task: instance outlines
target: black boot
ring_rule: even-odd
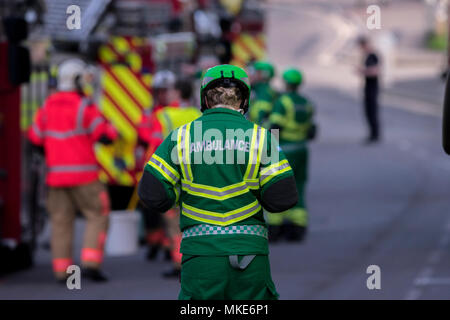
[[[268,238],[269,242],[273,243],[277,242],[281,239],[282,231],[282,226],[279,226],[269,225],[268,232]]]
[[[151,260],[149,261],[155,260],[159,252],[160,248],[160,246],[158,245],[148,245],[147,255],[146,256],[147,260]]]
[[[305,240],[307,232],[307,227],[305,226],[299,226],[290,224],[286,226],[286,240],[290,242],[302,242]]]
[[[164,260],[167,261],[171,261],[172,259],[171,253],[169,249],[165,249],[164,254]]]
[[[106,282],[108,281],[108,277],[100,270],[95,268],[84,268],[82,272],[82,276],[85,278],[87,278],[95,282]]]

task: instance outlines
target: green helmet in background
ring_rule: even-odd
[[[207,109],[206,100],[206,95],[207,91],[217,87],[223,87],[227,88],[236,87],[240,89],[243,95],[243,100],[241,104],[241,108],[246,113],[249,106],[250,89],[251,89],[248,75],[242,68],[232,65],[218,65],[207,70],[203,77],[200,91],[201,111],[205,111]]]
[[[252,67],[254,70],[263,72],[266,78],[269,80],[273,78],[275,74],[275,70],[274,66],[270,63],[266,61],[256,61],[252,66]]]
[[[289,68],[284,71],[282,76],[284,81],[288,84],[297,86],[301,84],[303,79],[302,73],[297,69],[295,68]]]

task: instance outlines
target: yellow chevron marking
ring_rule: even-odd
[[[140,121],[141,117],[141,110],[116,82],[108,73],[104,73],[103,88],[120,107],[123,111],[123,112],[127,114],[130,119],[136,124]]]
[[[136,141],[137,135],[135,128],[130,125],[126,119],[124,119],[120,112],[116,108],[106,97],[102,97],[100,103],[100,107],[102,112],[107,118],[107,119],[111,121],[120,133],[123,138],[128,141]]]
[[[108,146],[100,145],[96,147],[96,153],[97,159],[101,165],[113,178],[117,180],[119,184],[124,185],[133,185],[133,181],[132,177],[128,172],[119,170],[114,163],[114,158],[110,151],[110,149]]]
[[[251,50],[251,52],[256,59],[259,60],[263,58],[264,56],[264,50],[255,42],[254,38],[247,34],[242,34],[240,38],[245,44],[247,48]]]
[[[115,54],[107,45],[103,46],[99,49],[99,53],[100,61],[104,62],[105,63],[111,62],[117,60],[117,56]]]
[[[243,49],[241,45],[237,43],[233,43],[232,47],[232,51],[233,55],[234,56],[238,57],[241,61],[249,61],[251,57],[248,52],[244,49]]]
[[[113,67],[112,70],[119,80],[120,78],[123,84],[128,90],[136,99],[142,107],[150,105],[150,96],[149,89],[142,86],[142,85],[136,78],[136,76],[126,67],[122,66],[120,67]]]
[[[122,54],[126,53],[130,51],[130,46],[128,42],[125,38],[121,37],[113,37],[112,42],[112,44],[117,52]]]

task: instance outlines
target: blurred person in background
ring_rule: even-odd
[[[162,138],[161,132],[158,128],[159,124],[155,119],[155,114],[160,110],[168,106],[179,107],[175,89],[176,77],[174,73],[168,70],[160,70],[153,76],[152,86],[154,101],[154,106],[149,110],[144,111],[138,130],[138,141],[139,147],[144,149],[144,161],[148,160]],[[164,221],[162,215],[150,213],[147,208],[141,206],[140,210],[142,213],[145,224],[147,245],[148,245],[147,260],[155,260],[162,248],[165,253],[165,260],[171,260],[170,241],[167,237],[164,230]]]
[[[220,22],[219,22],[221,30],[221,35],[214,48],[215,54],[221,64],[229,64],[232,59],[233,54],[232,53],[232,42],[235,35],[232,30],[233,22],[233,18],[228,15],[224,14],[220,17]]]
[[[363,36],[358,39],[358,44],[363,54],[363,66],[357,69],[359,73],[364,79],[364,109],[369,129],[369,135],[365,141],[368,144],[377,142],[380,138],[379,111],[378,113],[379,106],[378,102],[379,90],[380,61],[379,57],[371,45],[369,39]]]
[[[214,53],[216,45],[222,37],[222,30],[220,24],[220,19],[217,13],[212,10],[208,0],[197,0],[197,5],[191,15],[191,19],[192,31],[195,35],[196,41],[196,51],[194,55],[194,60],[196,63],[202,55]]]
[[[277,241],[283,236],[289,241],[302,241],[306,235],[308,223],[308,214],[305,201],[305,188],[307,180],[308,164],[308,140],[314,139],[316,134],[316,126],[313,121],[314,109],[312,102],[298,92],[303,82],[303,77],[301,72],[294,68],[289,68],[283,72],[282,76],[285,86],[285,92],[280,95],[275,104],[269,119],[271,129],[279,130],[279,138],[280,146],[289,162],[294,173],[298,194],[298,202],[292,209],[280,214],[274,214],[268,213],[267,217],[269,225],[269,241]]]
[[[104,119],[96,106],[83,93],[83,79],[86,66],[84,62],[78,59],[70,59],[63,62],[58,69],[57,80],[57,91],[49,96],[42,107],[38,111],[28,133],[29,138],[36,149],[45,154],[47,170],[46,182],[49,186],[47,204],[51,226],[51,245],[53,269],[56,279],[64,283],[67,277],[66,268],[74,263],[72,257],[72,245],[74,234],[74,223],[77,211],[81,211],[86,218],[86,226],[81,257],[81,263],[83,267],[83,275],[95,281],[104,281],[108,279],[100,269],[102,262],[108,224],[109,204],[109,198],[105,188],[98,178],[99,169],[94,151],[94,144],[98,142],[108,144],[117,138],[117,133]]]
[[[258,61],[249,67],[249,71],[250,79],[252,84],[252,88],[250,100],[249,120],[268,129],[268,120],[277,96],[276,92],[270,85],[271,80],[275,75],[275,68],[271,63],[264,61]]]
[[[176,101],[179,101],[179,106],[168,106],[160,109],[152,115],[151,122],[152,131],[150,144],[152,150],[156,150],[157,148],[169,134],[173,130],[187,123],[196,119],[202,115],[199,108],[193,106],[192,95],[192,82],[188,79],[178,79],[175,84]],[[164,213],[160,212],[146,212],[147,215],[159,215],[163,214],[165,230],[165,236],[168,238],[173,268],[163,273],[163,276],[168,278],[172,277],[179,278],[181,270],[181,262],[182,256],[180,252],[181,234],[179,226],[179,208],[173,208]]]

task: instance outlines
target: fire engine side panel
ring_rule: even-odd
[[[2,103],[0,105],[0,238],[10,238],[20,241],[20,200],[21,192],[20,187],[21,175],[21,141],[20,118],[20,86],[6,88],[6,82],[1,80],[0,91],[0,99]],[[0,44],[0,61],[6,61],[7,49],[7,44]],[[4,73],[1,77],[4,80],[8,79]],[[7,68],[3,68],[3,72],[7,73]]]

